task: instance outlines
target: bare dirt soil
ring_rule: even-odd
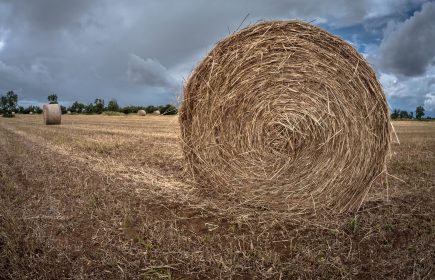
[[[388,166],[388,182],[376,183],[359,211],[335,216],[319,214],[315,217],[305,217],[256,208],[247,201],[224,199],[215,193],[205,193],[196,187],[184,172],[183,159],[179,144],[177,118],[166,116],[86,116],[64,115],[60,126],[44,126],[39,115],[19,115],[13,119],[0,118],[0,279],[435,279],[435,122],[393,122],[401,143],[393,145],[391,159]]]

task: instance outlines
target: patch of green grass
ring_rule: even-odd
[[[351,219],[348,226],[349,226],[349,231],[354,234],[356,234],[359,228],[358,217],[359,216],[356,216],[352,219]]]

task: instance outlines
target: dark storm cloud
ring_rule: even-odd
[[[0,90],[14,89],[18,91],[21,98],[28,100],[43,101],[49,92],[56,92],[62,100],[71,101],[78,99],[88,102],[98,97],[105,98],[117,98],[121,103],[148,102],[165,102],[180,92],[182,80],[206,52],[219,39],[236,29],[246,15],[251,13],[245,24],[254,23],[259,19],[282,18],[299,18],[309,20],[328,21],[335,26],[347,25],[361,20],[367,12],[366,6],[360,3],[345,5],[343,0],[329,3],[310,1],[305,2],[276,0],[266,4],[262,1],[204,1],[200,0],[180,1],[104,1],[35,0],[31,1],[15,0],[13,1],[0,1],[0,35],[3,46],[0,52]]]
[[[421,11],[417,12],[409,19],[402,23],[392,24],[391,29],[391,33],[386,35],[380,46],[380,65],[381,69],[387,72],[409,76],[416,76],[424,74],[428,66],[434,62],[435,54],[435,2],[423,4]]]
[[[278,0],[266,1],[255,0],[223,1],[212,0],[208,1],[198,0],[175,1],[161,0],[152,1],[132,0],[128,1],[94,0],[31,0],[0,0],[0,91],[17,90],[21,100],[44,102],[48,93],[55,92],[64,103],[76,100],[90,102],[97,98],[115,98],[122,104],[153,104],[171,102],[180,94],[183,80],[219,39],[236,30],[245,16],[249,15],[243,26],[254,23],[261,19],[301,19],[319,24],[343,36],[354,43],[363,45],[367,43],[377,44],[382,38],[382,29],[389,20],[394,19],[400,22],[407,18],[410,10],[422,7],[420,0],[317,1],[313,0],[299,1]],[[367,24],[376,20],[376,24]]]
[[[24,0],[13,0],[9,1],[4,1],[11,6],[10,11],[13,16],[8,19],[14,24],[18,25],[23,24],[32,24],[32,30],[37,30],[39,29],[43,31],[59,29],[71,25],[76,24],[83,12],[84,12],[94,5],[95,1],[81,0],[76,0],[72,1],[66,0],[59,0],[55,1],[51,0],[34,0],[30,1]],[[23,22],[22,19],[26,19],[26,22]]]

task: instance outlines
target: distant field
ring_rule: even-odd
[[[386,182],[375,185],[359,212],[346,214],[336,217],[319,217],[315,219],[294,218],[270,210],[253,208],[249,203],[237,200],[229,201],[198,190],[183,171],[183,160],[178,137],[179,130],[177,116],[87,116],[63,115],[61,126],[44,126],[40,115],[19,115],[13,119],[0,118],[0,279],[33,279],[37,278],[60,279],[229,279],[435,279],[435,122],[402,121],[393,123],[401,144],[393,144],[392,157],[388,166],[388,188]]]

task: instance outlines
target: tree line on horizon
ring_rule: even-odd
[[[390,116],[392,120],[401,119],[414,119],[414,112],[410,111],[410,112],[403,110],[398,109],[394,109],[391,114]],[[415,112],[415,119],[421,120],[425,114],[425,110],[423,106],[417,106]]]
[[[174,105],[170,104],[156,106],[152,105],[146,106],[141,106],[131,105],[120,107],[116,99],[111,99],[105,107],[105,100],[98,98],[92,103],[87,104],[77,101],[74,102],[68,107],[61,105],[60,106],[62,114],[65,114],[69,112],[73,114],[101,114],[105,112],[115,112],[127,114],[136,113],[140,110],[144,110],[148,113],[152,113],[158,111],[163,115],[174,115],[178,113],[178,109]],[[1,96],[0,103],[0,113],[5,117],[12,117],[14,113],[23,114],[31,114],[29,113],[41,114],[43,111],[41,107],[35,105],[31,105],[27,107],[18,106],[18,95],[12,91],[8,91],[5,96]],[[50,94],[47,98],[49,104],[58,104],[58,98],[56,94]]]
[[[178,113],[178,109],[173,105],[171,104],[155,106],[151,105],[147,106],[141,106],[129,105],[124,107],[120,107],[116,99],[111,99],[105,107],[105,100],[98,98],[92,103],[85,104],[78,101],[73,102],[68,108],[60,104],[62,115],[70,112],[73,114],[101,114],[105,112],[117,112],[127,114],[136,113],[140,110],[145,110],[147,114],[157,111],[164,115],[174,115]],[[12,91],[8,91],[5,95],[0,97],[0,113],[5,117],[12,117],[13,113],[26,114],[34,113],[40,114],[44,111],[39,106],[31,105],[26,108],[22,106],[18,106],[18,95]],[[415,118],[414,116],[414,112],[397,109],[393,110],[390,116],[392,120],[401,119],[416,119],[421,120],[425,114],[425,110],[423,106],[417,106],[415,112]],[[46,98],[50,104],[58,104],[58,96],[55,94],[51,94]]]

